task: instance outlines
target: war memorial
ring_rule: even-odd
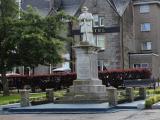
[[[83,34],[82,41],[79,42],[79,44],[75,45],[74,48],[76,52],[76,63],[77,79],[73,81],[73,85],[69,87],[68,91],[64,97],[57,100],[54,99],[53,90],[51,89],[46,89],[46,98],[49,103],[45,104],[36,105],[32,105],[30,104],[29,95],[30,90],[22,90],[20,91],[21,99],[20,104],[11,106],[4,107],[3,110],[5,114],[10,113],[20,113],[24,114],[43,113],[56,113],[60,114],[67,113],[105,113],[109,111],[115,111],[121,109],[144,109],[145,107],[144,99],[146,98],[146,91],[145,87],[141,87],[139,90],[140,96],[143,100],[134,102],[134,95],[133,88],[131,87],[126,87],[126,98],[128,101],[128,103],[120,104],[118,104],[118,93],[116,88],[112,87],[106,87],[106,85],[103,85],[101,80],[98,78],[97,59],[97,53],[99,52],[100,48],[96,46],[93,39],[93,35],[92,24],[93,18],[92,13],[90,13],[89,14],[87,6],[82,8],[82,12],[80,15],[78,19],[79,20],[80,32]]]

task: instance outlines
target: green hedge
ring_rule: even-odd
[[[150,98],[146,99],[145,104],[145,108],[147,108],[147,109],[152,107],[152,105],[160,101],[160,95],[155,95],[157,96],[148,97]]]
[[[160,88],[159,88],[154,89],[156,90],[152,89],[147,90],[147,94],[151,95],[154,94],[160,94]]]
[[[63,88],[67,88],[73,84],[73,80],[76,80],[77,75],[75,74],[77,73],[67,73],[63,72],[65,73],[59,73],[39,75],[35,75],[27,76],[23,75],[15,76],[17,75],[7,76],[9,83],[9,87],[12,88],[23,89],[25,85],[29,85],[32,89],[33,91],[37,88],[44,90],[47,88],[54,88],[54,90],[59,90]],[[109,86],[111,85],[112,86],[116,87],[123,86],[124,81],[122,80],[126,80],[145,79],[150,79],[151,73],[149,70],[145,69],[123,69],[125,70],[119,69],[115,69],[117,70],[113,70],[99,71],[98,77],[99,75],[99,79],[101,79],[104,85]],[[2,85],[0,81],[0,90],[2,90]]]

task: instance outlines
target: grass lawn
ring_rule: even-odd
[[[2,96],[2,94],[0,94],[0,105],[10,104],[14,103],[18,103],[20,100],[20,95],[18,93],[14,93],[9,96]],[[46,94],[44,93],[30,93],[30,98],[31,102],[32,100],[36,101],[37,100],[44,99],[46,98]],[[160,94],[160,87],[158,88],[156,88],[156,90],[152,89],[148,89],[147,87],[147,93],[150,97],[151,94],[151,96]],[[66,94],[66,90],[62,90],[60,91],[56,91],[54,92],[54,96],[59,98],[64,96]],[[120,92],[118,96],[119,100],[123,99],[121,100],[125,99],[125,90],[117,90]],[[139,91],[138,89],[134,89],[134,96],[138,96],[139,95]]]
[[[146,88],[147,97],[149,97],[158,96],[156,95],[160,96],[160,87],[155,88],[157,89],[150,88]],[[118,100],[122,100],[126,99],[126,93],[125,89],[120,90],[122,89],[118,90]],[[134,92],[134,97],[138,97],[139,95],[139,89],[137,88],[135,88],[133,92]],[[159,98],[160,98],[160,97],[159,96]]]
[[[0,94],[0,105],[4,105],[8,104],[17,103],[20,101],[20,95],[16,93],[14,94],[9,95],[11,96],[2,96],[4,95]],[[31,93],[30,96],[30,100],[41,99],[46,97],[46,94],[44,93]],[[63,97],[66,92],[64,91],[66,90],[63,90],[59,91],[55,91],[54,94],[55,97]]]

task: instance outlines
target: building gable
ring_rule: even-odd
[[[119,15],[122,16],[124,13],[128,6],[131,1],[132,0],[107,0],[112,7],[112,8],[116,10]]]

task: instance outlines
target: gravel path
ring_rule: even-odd
[[[160,120],[160,110],[146,110],[140,111],[134,110],[130,110],[128,111],[121,111],[113,113],[93,114],[36,114],[18,115],[0,115],[0,120]]]

